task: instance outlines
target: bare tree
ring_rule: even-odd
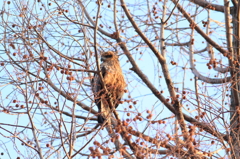
[[[240,158],[240,103],[239,84],[240,48],[239,44],[240,32],[239,22],[240,10],[240,3],[235,0],[213,1],[195,0],[156,0],[152,1],[100,0],[71,0],[35,0],[15,0],[2,2],[0,27],[1,53],[0,61],[1,85],[1,99],[0,108],[1,112],[0,133],[1,138],[0,149],[5,158],[84,158],[182,158],[229,158],[236,159]],[[100,70],[100,53],[112,50],[118,54],[127,85],[124,95],[117,109],[114,108],[107,86],[103,88],[111,113],[108,117],[112,122],[97,123],[98,113],[92,89],[92,79],[96,73],[104,84]]]

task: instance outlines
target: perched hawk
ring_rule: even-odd
[[[93,91],[96,105],[98,106],[99,112],[98,119],[98,123],[103,123],[105,119],[109,116],[111,116],[110,112],[110,105],[109,107],[108,101],[112,101],[112,106],[117,107],[122,96],[123,96],[126,85],[120,64],[118,60],[118,56],[113,52],[112,51],[108,51],[101,54],[101,60],[102,62],[100,66],[103,78],[103,81],[108,91],[109,95],[109,97],[106,93],[101,82],[100,77],[96,73],[93,79]],[[107,100],[110,99],[112,100]]]

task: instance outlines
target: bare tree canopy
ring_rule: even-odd
[[[240,51],[240,16],[240,3],[236,0],[212,1],[198,0],[135,0],[131,1],[121,0],[24,0],[10,0],[0,2],[0,54],[0,100],[0,111],[2,120],[0,122],[0,155],[4,158],[38,158],[42,159],[59,158],[75,159],[80,158],[124,158],[131,159],[154,158],[203,159],[207,158],[222,159],[227,158],[240,159],[240,85],[239,81]],[[104,58],[115,58],[111,66],[117,65],[116,69],[119,74],[112,73],[108,82],[102,66],[100,60],[102,53],[105,53]],[[94,85],[94,75],[98,79],[99,90]],[[104,103],[104,109],[98,104],[99,100]],[[102,113],[104,120],[98,120]]]

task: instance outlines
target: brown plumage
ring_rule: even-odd
[[[106,118],[110,116],[111,116],[110,111],[110,107],[107,101],[111,101],[113,106],[116,108],[124,93],[124,89],[126,85],[120,64],[118,60],[118,56],[113,52],[112,51],[108,51],[101,54],[101,60],[102,62],[100,66],[103,78],[103,81],[108,91],[109,95],[110,96],[107,95],[105,89],[104,91],[103,85],[98,74],[95,74],[93,81],[93,90],[94,94],[95,102],[98,107],[99,111],[98,120],[99,123],[103,123]],[[107,99],[112,99],[110,100]]]

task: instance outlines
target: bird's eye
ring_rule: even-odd
[[[104,57],[109,58],[113,57],[111,56],[113,55],[107,55]]]

